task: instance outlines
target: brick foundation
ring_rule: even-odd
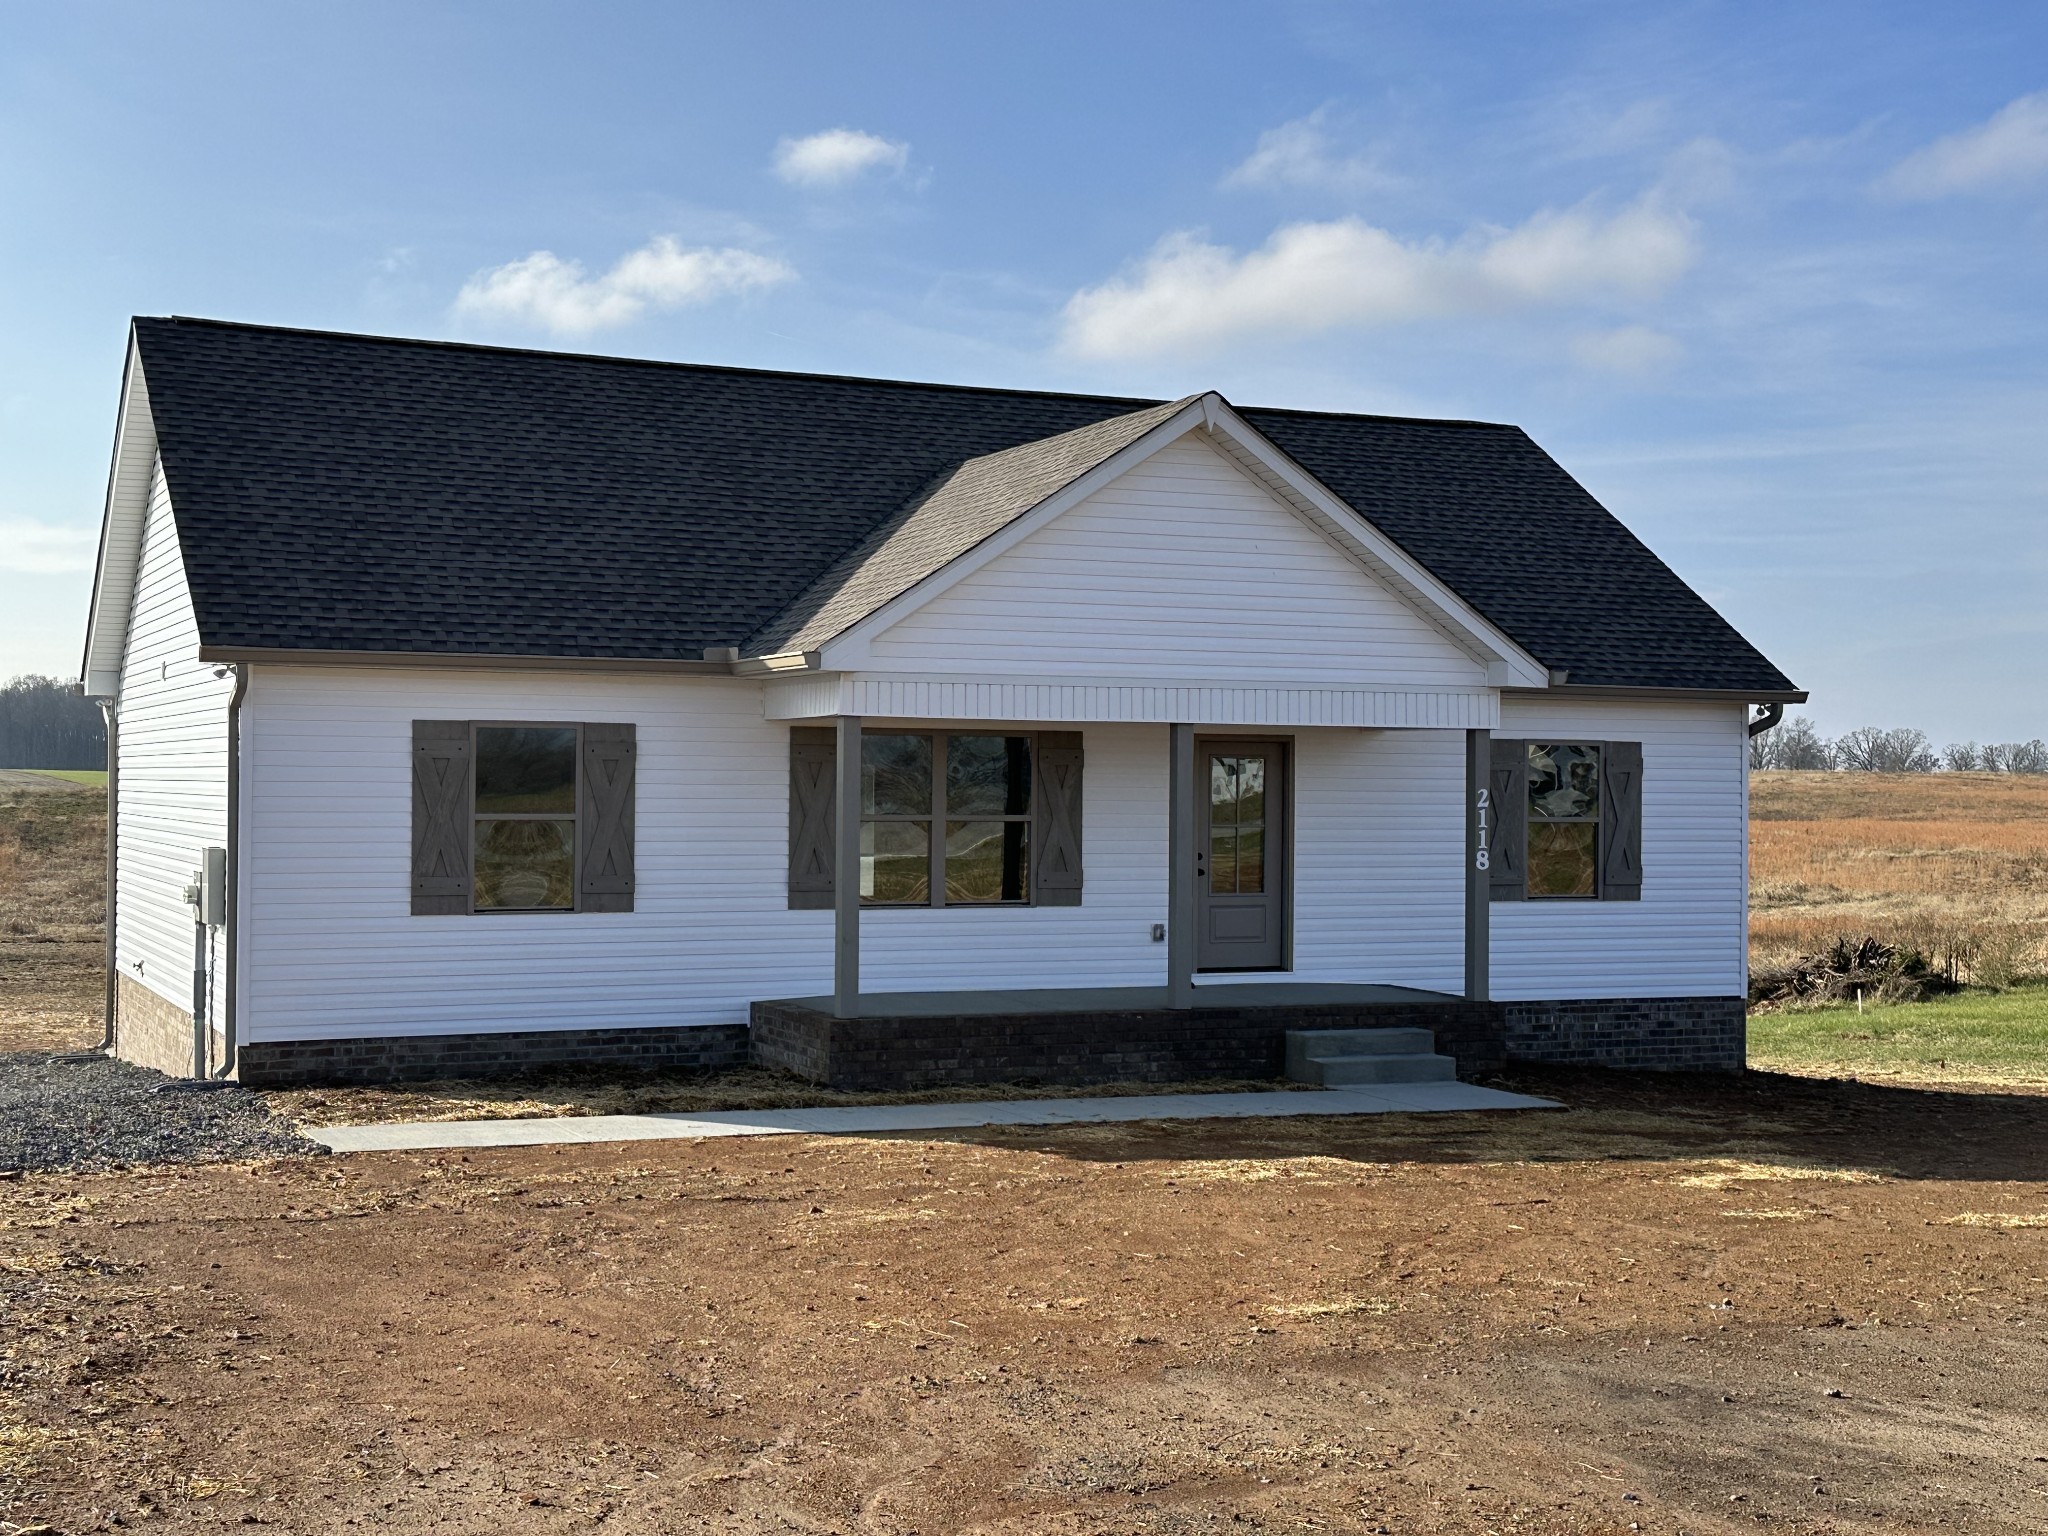
[[[1663,999],[1607,999],[1501,1003],[1506,1051],[1510,1059],[1548,1063],[1597,1065],[1641,1070],[1741,1072],[1746,1066],[1746,1000],[1740,996]]]
[[[116,972],[116,1023],[114,1053],[119,1059],[177,1077],[192,1077],[194,1061],[192,1012],[170,1002],[124,972]]]
[[[1160,1082],[1209,1078],[1274,1079],[1284,1072],[1284,1035],[1287,1029],[1417,1027],[1435,1030],[1440,1049],[1455,1056],[1466,1075],[1496,1070],[1504,1060],[1497,1008],[1460,1002],[1221,1007],[939,1016],[880,1016],[843,1019],[784,1001],[752,1004],[752,1059],[839,1089],[868,1090],[1027,1082],[1086,1084],[1114,1081]]]
[[[787,1001],[755,1003],[750,1024],[251,1043],[241,1049],[238,1077],[251,1086],[495,1076],[538,1066],[582,1063],[669,1070],[719,1070],[751,1062],[787,1070],[838,1089],[881,1090],[1034,1082],[1082,1085],[1122,1080],[1156,1082],[1218,1078],[1271,1079],[1284,1074],[1284,1035],[1288,1029],[1410,1027],[1428,1028],[1465,1078],[1488,1074],[1515,1060],[1657,1070],[1741,1071],[1745,1061],[1745,1004],[1741,997],[1554,1001],[1478,1004],[1457,1001],[1219,1007],[841,1019]],[[123,1058],[182,1075],[190,1068],[190,1016],[123,977],[120,1039]]]
[[[734,1024],[697,1027],[657,1027],[247,1043],[240,1048],[237,1077],[249,1086],[286,1086],[311,1083],[359,1083],[498,1076],[545,1065],[596,1064],[667,1070],[716,1070],[745,1064],[748,1059],[748,1027]]]

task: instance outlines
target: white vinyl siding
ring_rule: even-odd
[[[862,670],[1097,678],[1194,679],[1259,685],[1484,686],[1484,666],[1210,446],[1192,435],[1162,450],[875,637]]]
[[[268,667],[256,669],[244,707],[245,1038],[257,1040],[744,1022],[751,1000],[829,992],[832,914],[787,910],[788,726],[762,719],[761,687],[753,681]],[[638,727],[637,907],[633,913],[413,917],[409,911],[412,719],[556,720],[581,714]],[[1462,784],[1459,732],[1300,732],[1297,971],[1306,976],[1454,989],[1462,966],[1459,849]],[[1162,984],[1166,949],[1149,932],[1166,918],[1167,731],[1161,726],[1105,725],[1085,730],[1083,906],[867,910],[861,922],[864,991]]]
[[[1747,743],[1745,707],[1736,703],[1548,700],[1510,695],[1502,700],[1502,737],[1554,741],[1639,740],[1643,749],[1641,901],[1631,902],[1496,902],[1491,906],[1493,996],[1501,1000],[1742,995],[1746,986],[1747,908]]]
[[[153,473],[121,672],[119,707],[117,962],[119,969],[183,1009],[192,1002],[193,915],[182,894],[207,845],[226,845],[227,706],[234,683],[198,659],[199,638],[165,479],[160,464]],[[216,996],[221,980],[215,953]]]

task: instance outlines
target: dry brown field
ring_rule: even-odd
[[[1751,776],[1751,956],[1757,969],[1815,952],[1835,938],[1872,936],[1916,950],[1961,981],[1997,986],[2048,970],[2048,777],[1983,774],[1899,775],[1774,771]]]

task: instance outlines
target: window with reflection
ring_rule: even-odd
[[[1265,858],[1266,756],[1213,753],[1210,757],[1210,842],[1209,881],[1212,894],[1256,894],[1265,891]]]
[[[885,906],[1022,904],[1029,901],[1032,762],[1030,737],[957,733],[873,733],[863,733],[860,892],[863,905]]]
[[[479,726],[474,729],[474,906],[477,911],[561,911],[575,908],[576,781],[579,733],[575,726]]]
[[[1527,896],[1534,898],[1596,898],[1598,893],[1601,758],[1597,744],[1528,743],[1528,825]]]

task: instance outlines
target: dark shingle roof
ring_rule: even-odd
[[[330,334],[182,319],[141,318],[135,329],[203,642],[208,647],[695,659],[707,648],[808,633],[845,578],[878,582],[890,564],[870,558],[896,538],[973,543],[1048,476],[1077,473],[1105,442],[1161,402],[776,373]],[[1782,692],[1793,686],[1516,427],[1252,409],[1240,414],[1542,661],[1579,684]]]

